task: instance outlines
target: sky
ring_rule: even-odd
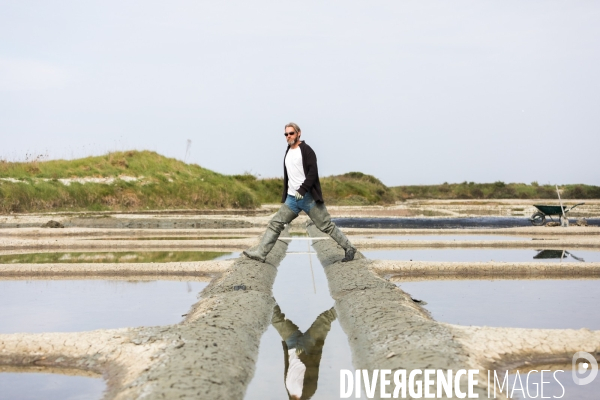
[[[251,173],[264,178],[283,176],[284,124],[294,121],[302,128],[302,138],[316,151],[321,177],[358,170],[376,176],[388,186],[464,182],[582,183],[600,185],[600,1],[260,1],[60,1],[0,0],[0,158],[11,161],[41,157],[70,159],[128,149],[151,150],[227,174]],[[186,158],[187,140],[192,142]]]

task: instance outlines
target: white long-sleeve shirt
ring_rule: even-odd
[[[290,395],[300,398],[302,395],[304,376],[306,371],[306,367],[298,357],[296,353],[296,349],[288,349],[288,355],[289,365],[285,382],[286,387]]]
[[[302,155],[300,147],[295,148],[297,149],[289,149],[286,155],[285,160],[285,165],[287,170],[288,180],[288,194],[294,196],[306,178],[304,172],[302,160]]]

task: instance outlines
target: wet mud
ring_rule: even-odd
[[[355,261],[344,263],[339,262],[343,256],[343,250],[330,241],[319,241],[314,245],[328,278],[331,296],[335,299],[335,306],[340,323],[349,339],[355,368],[371,370],[377,369],[406,370],[433,368],[438,369],[462,369],[468,366],[468,354],[459,343],[454,340],[451,330],[431,319],[427,311],[418,305],[405,293],[395,285],[380,277],[369,270],[370,261],[359,255]],[[317,237],[323,235],[313,226],[308,226],[309,235]],[[483,396],[485,391],[480,387],[476,392]],[[466,387],[466,381],[461,383],[461,387]]]
[[[116,219],[108,217],[104,218],[75,218],[63,220],[62,223],[66,229],[75,227],[84,228],[126,229],[213,229],[250,228],[254,226],[251,222],[245,221],[239,221],[231,219],[162,219],[158,220],[146,219],[132,219],[122,218]],[[0,228],[35,228],[40,227],[39,222],[6,222],[0,223]]]
[[[58,230],[70,228],[88,229],[93,228],[126,230],[127,229],[156,229],[160,230],[181,229],[239,229],[263,226],[272,212],[269,207],[254,211],[233,213],[226,210],[214,210],[210,212],[184,213],[129,212],[118,213],[112,212],[97,213],[89,212],[67,213],[31,214],[22,214],[0,215],[0,228],[42,228],[48,230]]]

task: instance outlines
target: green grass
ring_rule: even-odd
[[[18,179],[18,182],[0,180],[0,213],[54,211],[76,211],[188,209],[217,209],[224,208],[253,209],[267,203],[280,203],[283,189],[283,178],[259,179],[250,174],[229,176],[217,173],[194,164],[189,164],[148,151],[112,152],[102,156],[70,160],[15,162],[0,161],[0,178]],[[510,198],[533,199],[556,199],[554,186],[547,185],[494,182],[487,184],[470,183],[414,186],[387,187],[375,177],[357,171],[335,176],[321,177],[321,185],[326,203],[333,205],[360,205],[391,204],[408,199],[506,199]],[[564,199],[600,199],[600,187],[580,184],[562,186]],[[110,184],[98,183],[72,183],[66,186],[58,179],[71,178],[115,178],[120,176],[137,177],[138,181],[127,182],[119,179]]]
[[[394,203],[397,197],[393,189],[387,187],[375,177],[358,172],[351,172],[342,175],[336,176],[325,177],[321,179],[321,184],[324,197],[328,204],[347,205],[368,205]]]
[[[556,188],[552,185],[540,185],[535,182],[531,184],[515,183],[505,183],[500,181],[493,183],[483,183],[465,182],[458,184],[427,185],[405,186],[400,186],[392,188],[398,199],[402,200],[411,199],[557,199]],[[563,190],[561,196],[565,199],[596,199],[600,198],[600,187],[581,184],[559,186]]]
[[[382,183],[375,177],[358,172],[351,172],[342,175],[325,177],[320,177],[320,181],[323,194],[327,204],[338,205],[367,205],[392,203],[396,201],[396,196],[393,191]],[[283,190],[283,179],[279,178],[257,180],[253,175],[235,175],[235,179],[245,184],[257,197],[262,204],[271,203],[280,203]]]
[[[0,213],[55,210],[121,210],[190,208],[194,209],[211,208],[257,208],[261,203],[259,197],[242,182],[232,176],[222,175],[193,164],[189,164],[148,151],[113,152],[102,156],[67,161],[62,160],[28,163],[0,162],[0,178],[11,178],[23,180],[17,183],[0,181]],[[62,178],[109,177],[122,176],[140,177],[141,181],[131,182],[116,180],[114,184],[91,183],[72,183],[67,186],[57,180]]]

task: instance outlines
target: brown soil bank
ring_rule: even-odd
[[[229,219],[205,219],[192,217],[185,219],[159,218],[161,219],[123,218],[112,218],[109,216],[100,216],[102,217],[79,218],[75,217],[67,218],[60,218],[64,227],[94,228],[115,229],[185,229],[244,228],[250,228],[255,225],[245,220]],[[11,221],[0,223],[0,228],[36,228],[41,226],[38,221],[27,221],[25,222]]]
[[[443,262],[421,261],[374,260],[369,266],[370,270],[381,276],[390,276],[399,281],[404,278],[425,279],[481,279],[485,278],[522,279],[564,278],[581,279],[587,278],[600,279],[600,262],[592,263],[581,263],[523,262]]]
[[[156,263],[124,263],[120,264],[108,263],[75,263],[71,264],[59,263],[37,264],[0,264],[0,279],[5,279],[9,277],[15,279],[55,279],[59,278],[66,279],[112,279],[118,277],[129,279],[139,278],[154,279],[179,279],[183,277],[194,278],[205,281],[230,269],[234,264],[236,260],[220,260],[216,261],[184,262]]]

